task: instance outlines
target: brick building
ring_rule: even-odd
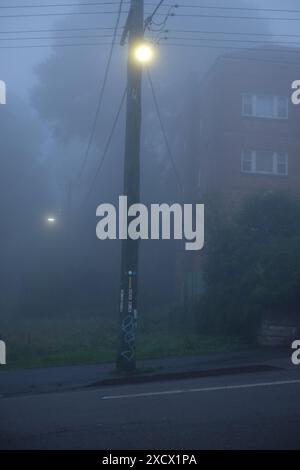
[[[288,190],[300,194],[300,106],[293,105],[291,101],[291,85],[294,80],[300,79],[300,53],[287,48],[277,47],[267,49],[253,49],[225,55],[219,58],[201,81],[197,82],[197,76],[191,77],[189,86],[190,94],[185,107],[179,119],[181,131],[176,142],[178,164],[184,179],[187,200],[199,203],[209,195],[217,196],[226,209],[232,210],[241,202],[246,195],[262,190]],[[197,256],[183,256],[184,261],[179,263],[182,267],[185,286],[185,297],[195,297],[200,290],[194,284],[198,278],[199,261]]]

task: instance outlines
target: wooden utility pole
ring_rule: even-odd
[[[125,151],[124,174],[124,193],[128,198],[128,206],[139,202],[140,196],[140,143],[142,108],[141,104],[142,82],[142,65],[133,59],[133,51],[136,45],[143,40],[144,22],[144,0],[131,0],[130,10],[120,44],[124,44],[126,37],[128,36],[127,94]],[[117,366],[118,370],[126,372],[134,371],[136,366],[136,342],[137,308],[138,264],[139,241],[129,239],[124,235],[121,248],[121,261],[119,309],[119,344],[117,360]],[[127,226],[123,229],[127,233]]]

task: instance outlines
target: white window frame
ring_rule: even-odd
[[[278,176],[288,176],[289,169],[288,168],[288,154],[285,152],[273,152],[272,154],[273,166],[272,164],[273,170],[271,171],[265,171],[257,170],[257,155],[260,151],[252,150],[246,150],[242,152],[241,161],[241,172],[245,174],[258,174]],[[244,169],[244,162],[251,162],[251,169],[252,170],[248,171]],[[278,165],[285,165],[286,170],[285,174],[278,171]],[[246,154],[251,155],[251,159],[245,158]],[[284,161],[282,162],[279,161],[280,157],[284,157]]]
[[[274,95],[269,95],[261,93],[242,93],[242,116],[251,118],[272,119],[283,120],[287,120],[289,115],[289,101],[286,96]],[[257,108],[258,97],[272,97],[273,101],[273,111],[272,116],[266,116],[259,114]],[[279,105],[279,99],[284,99],[286,103],[286,114],[284,117],[278,115]],[[245,112],[245,104],[247,97],[249,100],[249,96],[250,98],[253,113],[249,114]]]

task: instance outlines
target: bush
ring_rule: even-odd
[[[229,221],[225,225],[216,220],[210,225],[204,265],[204,277],[206,284],[206,291],[198,307],[198,316],[199,326],[216,333],[237,334],[252,339],[256,334],[262,315],[270,317],[300,317],[300,206],[297,198],[287,194],[267,192],[247,199]]]

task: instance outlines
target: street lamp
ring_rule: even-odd
[[[56,222],[56,218],[54,217],[48,217],[47,219],[47,223],[50,224],[54,224]]]
[[[133,56],[136,62],[138,62],[142,64],[146,64],[152,61],[154,54],[154,50],[150,43],[144,42],[142,42],[134,47],[133,52]]]

